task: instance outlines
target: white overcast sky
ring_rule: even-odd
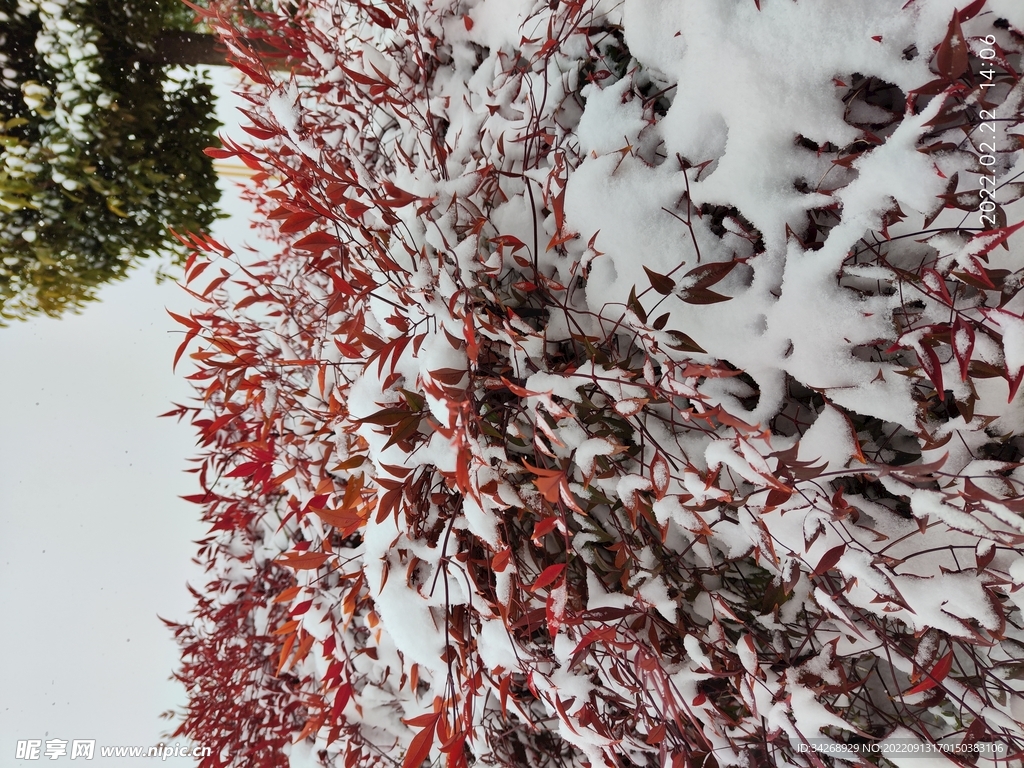
[[[143,265],[126,281],[103,288],[101,298],[79,314],[57,320],[42,318],[0,329],[0,617],[0,766],[36,764],[14,759],[18,739],[96,739],[99,763],[99,746],[155,744],[170,724],[157,718],[162,711],[185,704],[183,687],[168,680],[178,661],[177,649],[157,615],[183,621],[192,607],[184,584],[202,578],[191,562],[194,541],[206,532],[197,521],[198,508],[176,497],[196,491],[194,476],[183,473],[196,449],[190,425],[156,417],[191,396],[184,365],[173,375],[170,362],[181,337],[165,309],[188,313],[186,294],[173,283],[155,285],[153,265]],[[223,202],[236,216],[218,224],[214,234],[235,247],[252,240],[243,207],[231,193]],[[218,99],[226,134],[237,136],[236,100]],[[122,758],[108,762],[117,766],[153,766],[153,761]],[[162,765],[195,765],[190,759],[168,759]],[[222,69],[216,91],[227,93]]]

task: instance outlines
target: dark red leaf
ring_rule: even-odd
[[[968,69],[968,48],[962,32],[958,15],[954,13],[947,30],[947,34],[938,48],[935,57],[935,62],[938,72],[943,75],[950,81],[958,80]]]
[[[846,550],[847,545],[844,543],[827,550],[819,561],[813,572],[816,577],[826,572],[837,564]]]
[[[961,24],[975,17],[982,9],[987,1],[988,0],[974,0],[974,1],[957,12],[957,19]]]
[[[704,288],[693,288],[685,291],[682,297],[685,302],[698,305],[703,305],[729,301],[732,297],[722,295]]]
[[[663,295],[667,295],[671,293],[675,286],[675,281],[667,276],[655,272],[644,266],[643,268],[647,275],[655,291]]]
[[[692,288],[707,288],[715,284],[725,278],[735,267],[739,263],[738,259],[726,262],[716,262],[699,266],[687,272],[684,277],[692,280],[693,282],[687,284]]]
[[[936,353],[931,347],[921,343],[917,348],[918,357],[924,370],[933,384],[938,394],[940,401],[944,400],[943,376],[940,363]]]

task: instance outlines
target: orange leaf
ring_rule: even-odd
[[[560,490],[563,478],[560,474],[558,476],[548,477],[539,477],[534,480],[536,486],[544,498],[551,503],[556,503],[560,497]]]
[[[511,557],[511,548],[506,548],[495,555],[491,563],[492,570],[496,573],[501,573],[506,569]]]
[[[296,635],[290,633],[281,649],[277,671],[275,673],[275,677],[280,675],[284,668],[296,640]]]
[[[365,524],[369,515],[364,515],[353,509],[347,508],[331,509],[316,510],[316,514],[325,522],[341,531],[343,536],[349,536]]]
[[[291,620],[281,625],[278,629],[274,630],[271,634],[276,635],[286,635],[295,631],[298,627],[299,622],[296,620]]]
[[[545,499],[553,504],[559,500],[561,493],[561,487],[565,481],[565,473],[561,470],[554,470],[535,467],[524,461],[524,466],[538,476],[534,481],[534,483]]]
[[[319,568],[329,557],[328,553],[318,552],[306,552],[302,553],[292,552],[287,552],[282,558],[278,558],[275,562],[297,570],[310,570]]]
[[[293,586],[285,589],[279,594],[273,598],[271,602],[274,603],[288,602],[295,598],[299,593],[301,589],[299,586]]]
[[[280,485],[287,481],[296,475],[297,471],[297,467],[292,467],[292,468],[273,478],[272,483],[275,485]]]

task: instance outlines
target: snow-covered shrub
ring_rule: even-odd
[[[316,1],[252,10],[260,24],[247,30],[231,8],[208,13],[248,75],[252,145],[224,148],[258,171],[252,193],[264,217],[255,227],[281,247],[271,259],[239,261],[218,243],[196,237],[186,283],[207,308],[182,318],[201,402],[174,410],[201,429],[200,502],[212,529],[203,554],[214,577],[201,613],[230,612],[238,591],[294,574],[272,604],[290,607],[282,625],[254,606],[254,631],[280,641],[263,666],[268,678],[283,676],[307,720],[267,734],[309,741],[326,765],[571,766],[819,765],[834,762],[837,743],[959,744],[953,762],[973,762],[980,744],[1014,755],[1024,749],[1024,468],[1021,194],[1024,7],[1010,0],[819,0],[389,0]],[[224,749],[209,765],[230,764],[237,720],[195,698],[181,732]],[[201,685],[197,660],[216,640],[202,625],[185,651],[184,680]],[[267,70],[242,39],[263,34],[293,73]]]

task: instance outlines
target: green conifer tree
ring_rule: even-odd
[[[173,42],[190,40],[188,10],[179,0],[0,0],[0,323],[41,313],[56,316],[95,298],[100,285],[124,277],[135,262],[159,254],[182,255],[184,250],[169,231],[204,231],[216,217],[217,187],[212,162],[201,150],[216,143],[212,91],[205,79],[174,69],[169,63],[187,63]]]

